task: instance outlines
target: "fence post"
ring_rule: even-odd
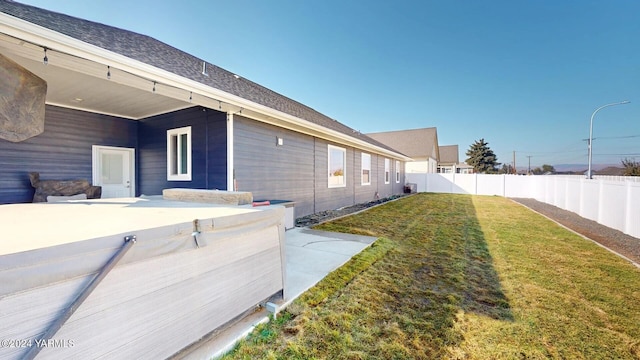
[[[450,191],[450,193],[451,193],[455,192],[453,191],[456,185],[456,173],[454,172],[453,171],[452,175]]]
[[[598,205],[597,222],[601,224],[602,224],[603,218],[602,220],[603,208],[602,203],[604,202],[602,201],[603,195],[603,180],[599,179],[594,180],[599,182],[598,183]]]
[[[474,173],[474,195],[477,195],[478,193],[478,174],[476,173]]]
[[[580,216],[584,217],[584,208],[585,204],[584,197],[584,178],[582,178],[581,180],[580,178],[579,193],[579,208],[578,206]]]
[[[570,185],[570,178],[565,178],[564,181],[565,183],[563,207],[566,211],[569,207],[570,198],[569,200]]]
[[[624,230],[623,232],[632,236],[637,236],[637,234],[632,234],[632,206],[633,202],[631,198],[632,194],[631,181],[625,181],[626,188],[625,205],[625,219],[623,228]]]
[[[425,173],[424,176],[425,192],[429,192],[429,174],[427,173]]]
[[[502,177],[502,197],[506,197],[506,174],[503,174]]]

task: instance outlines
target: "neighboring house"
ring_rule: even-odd
[[[407,162],[404,169],[408,173],[436,173],[439,156],[439,150],[436,127],[430,128],[425,128],[395,131],[368,133],[368,136],[392,148],[397,150],[413,159],[413,161]]]
[[[440,159],[439,157],[437,172],[440,173],[456,173],[456,167],[459,161],[458,145],[447,145],[445,146],[439,146],[439,151]]]
[[[440,146],[439,149],[440,161],[439,159],[437,171],[439,173],[457,173],[468,174],[473,173],[473,167],[468,165],[465,163],[459,163],[459,150],[458,145],[448,145],[444,146]]]
[[[403,192],[404,181],[404,162],[411,159],[391,147],[358,132],[304,105],[148,36],[6,0],[0,0],[0,54],[47,82],[44,133],[19,142],[0,139],[0,203],[31,202],[33,194],[28,178],[28,172],[39,172],[42,179],[88,179],[103,187],[103,197],[117,197],[161,194],[164,188],[189,188],[251,191],[255,199],[285,199],[295,201],[297,217]],[[13,100],[6,87],[2,87],[0,107],[20,107],[28,113],[29,104]],[[7,74],[14,80],[21,76],[14,71]]]
[[[465,174],[472,174],[474,173],[473,168],[474,167],[465,163],[458,163],[456,166],[456,173]]]

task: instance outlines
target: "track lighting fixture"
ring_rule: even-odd
[[[124,76],[128,78],[132,76],[144,81],[148,81],[152,82],[152,92],[157,94],[157,88],[158,82],[145,77],[139,76],[116,67],[119,70],[117,76],[120,77]],[[49,65],[49,48],[39,44],[33,43],[29,43],[43,50],[43,56],[42,61],[44,65]],[[202,94],[198,95],[198,99],[210,100],[212,102],[218,101],[218,110],[223,111],[223,101],[212,98],[206,95]],[[239,108],[228,103],[225,103],[227,107],[227,112],[232,113],[235,109],[235,114],[243,114],[245,109],[241,107]],[[63,61],[66,61],[66,57],[72,57],[83,60],[89,61],[91,60],[83,58],[64,52],[54,50],[55,53],[63,54]],[[111,66],[101,62],[100,66],[106,66],[106,76],[107,80],[111,80],[112,72]],[[186,89],[163,83],[164,87],[163,94],[167,92],[167,89],[176,89],[185,91]],[[203,61],[202,64],[202,74],[204,75],[209,76],[207,63]],[[188,99],[189,103],[193,103],[193,91],[189,91],[189,95]],[[80,98],[72,100],[79,103],[84,100]],[[237,75],[234,75],[235,78],[241,78]],[[61,60],[57,58],[53,60]]]
[[[55,63],[61,65],[59,61],[67,62],[69,58],[73,58],[79,61],[83,61],[100,66],[107,66],[106,76],[107,80],[111,80],[111,65],[106,65],[105,63],[95,62],[88,59],[59,50],[54,50],[54,55],[59,54],[63,58],[54,57]],[[141,81],[148,81],[152,82],[152,91],[155,95],[157,89],[158,81],[154,81],[147,77],[136,75],[116,66],[118,79],[123,78],[135,77]],[[44,51],[42,61],[44,65],[49,65],[49,59],[48,55],[50,49],[44,45],[16,38],[21,44],[28,43],[33,46],[34,51],[40,48]],[[199,93],[198,97],[199,101],[210,101],[214,103],[218,100],[218,109],[223,112],[222,101],[203,94]],[[186,91],[187,89],[165,83],[161,83],[164,85],[163,95],[168,92],[170,93],[174,90]],[[244,108],[238,108],[226,102],[227,111],[230,115],[237,108],[235,114],[243,114]],[[202,63],[202,74],[208,76],[209,65],[204,61]],[[193,91],[189,91],[189,103],[193,103]],[[79,103],[84,100],[81,98],[76,98],[71,101]],[[241,76],[234,75],[238,80]]]

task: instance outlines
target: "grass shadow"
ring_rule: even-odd
[[[464,281],[462,292],[462,310],[490,317],[497,320],[504,320],[513,321],[513,315],[507,298],[504,293],[497,273],[494,266],[494,262],[489,250],[488,245],[477,218],[473,204],[470,196],[461,196],[460,201],[464,203],[467,213],[462,229],[463,240],[459,245],[458,251],[465,256],[460,260],[464,265],[463,271]]]
[[[462,341],[462,336],[454,327],[460,312],[473,313],[500,321],[513,321],[514,317],[508,300],[504,293],[487,244],[475,211],[471,196],[463,195],[457,196],[433,194],[420,194],[357,215],[326,224],[321,227],[328,230],[353,232],[387,237],[395,242],[396,246],[372,271],[371,280],[371,290],[388,295],[378,297],[386,300],[384,306],[388,311],[373,315],[380,317],[373,326],[385,326],[380,324],[397,324],[402,335],[397,337],[407,339],[420,339],[422,346],[409,342],[404,345],[409,351],[398,356],[437,357],[445,353],[446,349]],[[380,341],[399,341],[388,339],[380,339]]]
[[[370,260],[352,259],[347,266],[338,269],[287,308],[280,321],[266,324],[232,355],[229,359],[412,359],[537,358],[640,359],[638,328],[639,280],[637,270],[609,253],[558,227],[549,226],[550,222],[500,198],[444,194],[417,194],[350,216],[322,224],[318,229],[384,237],[362,253]]]

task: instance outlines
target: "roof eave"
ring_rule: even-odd
[[[219,101],[237,108],[235,112],[242,110],[242,115],[250,118],[339,143],[374,152],[405,161],[412,161],[410,157],[372,144],[362,140],[316,124],[212,87],[145,63],[85,42],[58,32],[10,15],[0,12],[0,32],[32,43],[44,47],[125,71],[134,75],[161,83],[201,95],[211,101],[202,101],[202,106],[212,106],[212,101]],[[197,97],[194,97],[194,103],[197,103]]]

